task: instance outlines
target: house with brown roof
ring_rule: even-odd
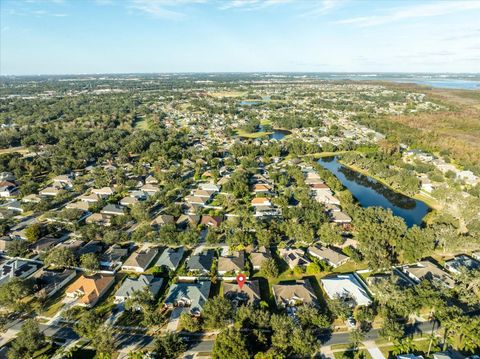
[[[142,250],[132,253],[128,259],[122,265],[121,269],[125,271],[133,271],[138,273],[142,273],[146,270],[158,253],[158,249],[149,248],[151,249]]]
[[[266,194],[270,193],[271,189],[272,189],[270,185],[263,183],[256,183],[258,184],[254,184],[252,190],[255,194]]]
[[[298,280],[292,283],[280,283],[272,286],[273,293],[277,307],[282,308],[295,306],[300,305],[316,305],[317,297],[314,292],[312,287],[308,279],[303,280]]]
[[[183,214],[177,219],[176,224],[180,226],[184,226],[188,225],[195,226],[199,223],[200,219],[200,216],[196,215],[187,215]]]
[[[224,275],[227,273],[237,274],[243,271],[245,267],[245,251],[234,251],[231,255],[225,256],[220,256],[218,260],[218,265],[217,270],[219,275]]]
[[[100,213],[93,213],[93,214],[86,218],[86,221],[85,219],[86,224],[93,224],[106,226],[110,226],[110,216]]]
[[[228,299],[233,303],[235,307],[246,304],[250,305],[254,305],[258,304],[261,300],[259,280],[251,280],[245,282],[241,289],[237,283],[222,282],[223,296]]]
[[[203,215],[201,218],[201,224],[211,227],[218,228],[223,221],[223,218],[220,216],[215,216]]]
[[[114,189],[111,187],[103,187],[99,189],[95,189],[95,188],[91,190],[91,193],[94,194],[103,199],[105,199],[107,198],[114,193]]]
[[[68,287],[66,291],[66,296],[72,298],[77,298],[76,305],[92,308],[113,285],[115,281],[115,277],[111,275],[96,274],[92,276],[87,276],[83,275]]]

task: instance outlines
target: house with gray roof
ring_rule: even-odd
[[[480,268],[480,263],[476,260],[466,255],[459,255],[452,259],[445,262],[445,268],[451,272],[452,273],[456,274],[460,274],[462,270],[468,270],[466,271],[474,270]]]
[[[329,247],[318,245],[311,246],[306,250],[310,255],[321,260],[323,260],[329,265],[336,268],[342,265],[348,261],[349,257],[341,253],[337,250],[335,250]]]
[[[147,287],[151,293],[152,297],[156,297],[160,290],[163,283],[163,278],[157,277],[152,276],[154,275],[141,275],[137,278],[126,278],[125,280],[115,294],[114,303],[118,304],[126,301],[134,292],[143,290]]]
[[[209,273],[212,266],[213,261],[214,257],[214,250],[208,250],[201,253],[191,256],[188,260],[186,266],[188,271],[198,272],[200,274],[205,274]]]
[[[211,281],[203,281],[196,283],[175,283],[171,286],[164,302],[166,306],[171,308],[176,307],[186,307],[191,315],[200,315],[201,312],[209,296],[211,284]]]
[[[115,215],[113,216],[120,215],[125,215],[125,209],[123,206],[115,204],[107,204],[100,212],[101,214],[110,215]]]
[[[150,249],[142,250],[138,251],[131,254],[129,258],[123,263],[121,269],[125,271],[133,271],[139,273],[143,273],[149,266],[157,254],[159,250],[152,248],[148,248]]]
[[[10,259],[0,265],[0,285],[7,283],[10,279],[15,277],[20,278],[27,278],[35,272],[42,266],[36,262],[23,260],[19,259]]]
[[[250,253],[250,260],[254,270],[259,270],[264,262],[272,257],[270,250],[270,249],[267,248],[263,246]]]
[[[155,266],[164,267],[168,269],[173,271],[177,269],[183,256],[185,252],[184,247],[179,247],[175,248],[166,248],[161,255],[155,264]]]
[[[64,269],[61,271],[56,271],[41,269],[33,275],[35,282],[35,287],[37,291],[37,294],[42,294],[49,298],[67,285],[68,283],[76,277],[76,271],[72,269]]]
[[[104,253],[100,255],[99,259],[101,267],[113,268],[122,263],[123,259],[127,257],[128,253],[128,249],[124,248],[117,244],[114,244],[107,249]]]

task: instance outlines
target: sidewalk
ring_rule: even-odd
[[[372,357],[374,359],[386,359],[374,341],[365,341],[364,344],[369,353]]]

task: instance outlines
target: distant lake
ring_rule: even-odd
[[[326,157],[320,159],[318,162],[321,166],[327,169],[335,175],[340,181],[352,194],[355,197],[362,207],[378,206],[387,209],[391,209],[394,215],[398,216],[403,218],[409,228],[415,224],[420,226],[425,215],[429,212],[430,208],[423,202],[409,197],[394,191],[377,181],[371,178],[342,165],[338,162],[336,157]]]
[[[430,86],[436,88],[461,89],[474,90],[480,90],[480,74],[444,74],[438,73],[436,74],[430,73],[350,73],[318,73],[311,76],[326,80],[337,80],[374,81],[386,81],[402,83],[413,83],[421,85]]]

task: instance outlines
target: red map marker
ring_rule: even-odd
[[[236,277],[237,283],[240,288],[241,291],[242,289],[242,288],[246,281],[246,277],[245,275],[240,273]]]

